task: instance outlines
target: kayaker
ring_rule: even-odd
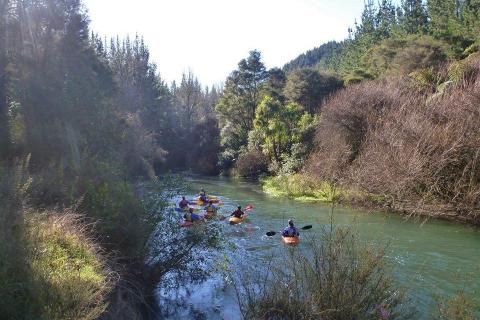
[[[179,207],[184,210],[188,209],[189,205],[188,199],[187,201],[184,195],[179,203]]]
[[[185,221],[192,222],[194,222],[202,219],[201,218],[199,215],[193,213],[193,208],[190,208],[187,213],[185,213],[184,217]]]
[[[235,218],[241,219],[242,217],[245,213],[241,210],[241,206],[239,206],[238,205],[237,210],[236,210],[230,215],[233,217],[237,217]]]
[[[209,201],[208,205],[205,208],[206,211],[208,215],[215,215],[217,212],[217,208],[213,205],[213,201]]]
[[[200,201],[205,202],[207,202],[207,194],[205,190],[203,189],[205,188],[201,188],[201,190],[199,194],[199,197]]]
[[[287,237],[298,237],[299,235],[299,233],[297,229],[294,225],[293,219],[292,221],[291,218],[288,222],[289,226],[283,230],[282,235],[282,236]]]

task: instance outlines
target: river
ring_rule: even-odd
[[[341,207],[336,207],[333,215],[334,223],[341,225],[356,223],[361,239],[388,243],[388,258],[399,284],[406,289],[422,320],[433,318],[437,307],[435,295],[446,296],[451,295],[464,288],[469,295],[480,294],[480,230],[474,227],[442,221],[433,220],[422,223],[396,215],[376,212],[372,213]],[[209,194],[220,196],[225,204],[220,212],[226,213],[237,205],[253,204],[254,210],[250,214],[250,229],[246,230],[247,225],[233,226],[220,222],[224,227],[224,232],[238,248],[235,254],[229,252],[231,261],[247,259],[261,268],[264,263],[261,257],[285,249],[278,236],[269,238],[264,235],[268,231],[280,231],[289,218],[293,218],[298,226],[313,225],[313,229],[303,233],[303,237],[315,237],[320,227],[331,222],[331,206],[324,204],[299,202],[283,198],[272,198],[265,194],[257,183],[241,180],[219,177],[207,178],[194,177],[189,180],[192,190],[198,190],[203,186]],[[201,284],[179,289],[176,293],[185,298],[187,303],[171,310],[170,318],[199,319],[241,319],[233,289],[219,276],[213,276],[208,280]],[[173,294],[160,292],[158,296],[163,297]]]

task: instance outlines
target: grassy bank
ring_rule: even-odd
[[[23,234],[15,238],[15,241],[2,241],[0,245],[0,309],[4,318],[9,319],[96,319],[104,312],[107,306],[107,296],[113,286],[110,275],[111,270],[107,266],[96,245],[88,238],[78,216],[70,213],[61,213],[51,212],[39,214],[38,212],[24,212]],[[21,226],[17,226],[17,233]]]
[[[273,197],[287,197],[298,201],[315,202],[321,202],[330,203],[334,201],[340,203],[361,205],[362,206],[376,206],[380,207],[385,204],[384,197],[380,195],[376,195],[363,192],[351,188],[347,188],[336,186],[330,182],[324,181],[306,174],[297,173],[292,175],[284,175],[268,177],[264,177],[260,181],[262,185],[264,192]]]

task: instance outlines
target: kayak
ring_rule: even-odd
[[[234,217],[230,217],[229,219],[229,223],[233,225],[236,224],[238,224],[244,221],[248,218],[248,214],[245,213],[241,218]]]
[[[189,204],[194,205],[202,205],[207,203],[211,201],[211,202],[216,204],[220,203],[220,199],[210,199],[205,202],[206,201],[202,201],[199,199],[194,199],[196,200],[191,200],[190,199]]]
[[[185,221],[179,226],[184,227],[191,227],[195,225],[199,225],[204,223],[204,221],[202,220],[197,220],[194,222],[189,221]]]
[[[282,236],[282,239],[285,244],[294,245],[296,245],[300,243],[300,238],[298,237],[286,237]]]
[[[191,208],[189,208],[185,210],[181,208],[176,207],[175,210],[177,212],[183,213],[185,212],[189,212],[187,211]],[[193,210],[193,212],[198,212],[201,210],[198,208],[192,208]]]

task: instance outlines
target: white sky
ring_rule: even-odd
[[[157,63],[160,74],[166,81],[178,80],[183,72],[190,68],[204,85],[221,84],[230,72],[234,70],[241,59],[247,57],[250,50],[257,49],[262,52],[264,61],[267,67],[280,67],[303,52],[331,40],[342,40],[348,35],[347,30],[361,14],[365,0],[134,0],[83,0],[89,11],[92,30],[104,36],[143,35],[151,53],[152,60]]]

